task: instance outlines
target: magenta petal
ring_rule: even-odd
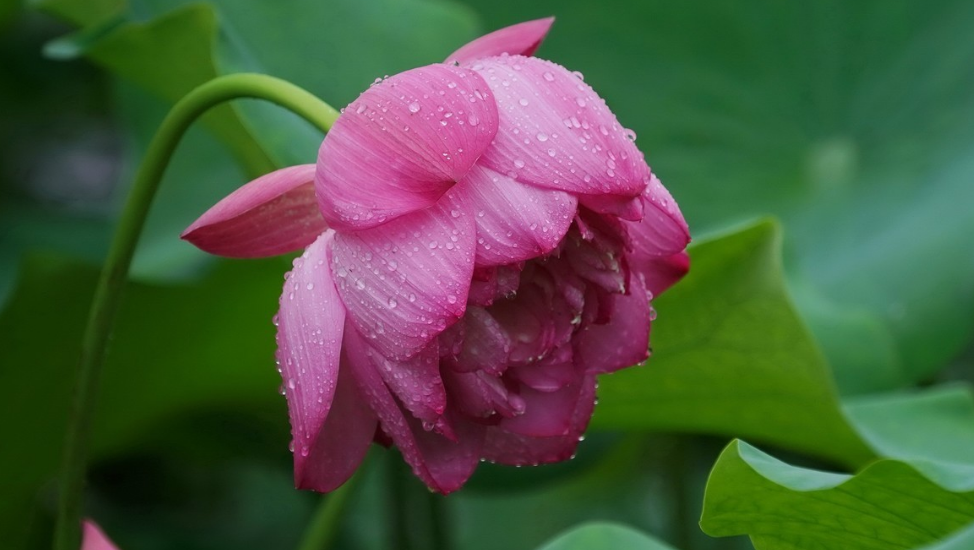
[[[435,425],[445,410],[447,397],[440,374],[438,345],[433,341],[412,358],[401,361],[390,360],[369,346],[367,352],[372,364],[379,372],[387,386],[399,399],[403,406],[417,418],[430,425]]]
[[[208,253],[235,258],[252,258],[278,255],[299,250],[310,244],[328,227],[318,208],[313,186],[315,167],[311,165],[299,165],[271,172],[241,187],[223,199],[205,213],[184,231],[181,237]]]
[[[465,68],[442,65],[430,65],[398,74],[372,86],[346,108],[324,140],[319,152],[315,185],[322,214],[332,227],[341,230],[354,230],[374,227],[396,217],[433,205],[446,191],[463,178],[492,140],[497,130],[496,104],[488,86],[479,75]]]
[[[484,438],[483,429],[458,418],[448,419],[454,428],[456,442],[434,432],[425,430],[419,421],[403,411],[399,404],[368,357],[367,345],[356,331],[350,327],[346,331],[346,350],[354,377],[363,396],[378,416],[384,433],[390,437],[414,472],[430,489],[446,494],[459,488],[469,477],[477,465]]]
[[[350,478],[364,458],[373,439],[377,425],[377,418],[357,389],[347,364],[343,362],[338,378],[335,392],[329,412],[309,450],[295,448],[295,483],[297,488],[314,490],[320,492],[329,492],[337,488]]]
[[[504,54],[529,56],[533,54],[543,41],[554,21],[554,17],[534,20],[509,26],[480,37],[468,43],[446,58],[446,63],[463,63],[486,57],[498,56]]]
[[[553,250],[563,238],[573,220],[578,202],[572,195],[559,191],[544,189],[520,183],[500,173],[475,165],[457,187],[456,192],[463,197],[465,208],[476,213],[477,235],[477,266],[489,266],[509,264],[541,256]]]
[[[640,198],[643,204],[643,218],[637,222],[625,222],[624,225],[631,241],[635,257],[651,256],[655,257],[669,256],[685,249],[690,240],[689,228],[678,206],[668,191],[653,174],[646,189]]]
[[[608,299],[612,301],[612,316],[607,324],[590,324],[582,329],[575,340],[576,346],[575,357],[576,363],[588,373],[594,374],[610,372],[637,364],[645,360],[648,356],[651,305],[642,278],[636,274],[632,275],[627,295],[611,294]]]
[[[523,182],[542,187],[589,195],[616,195],[635,198],[642,192],[649,177],[649,171],[640,152],[600,97],[577,76],[559,65],[541,59],[513,56],[491,58],[478,61],[473,67],[491,87],[498,105],[499,130],[493,144],[484,154],[479,164]]]
[[[541,391],[525,386],[521,387],[519,394],[525,402],[525,408],[523,414],[502,420],[497,426],[509,432],[532,437],[545,437],[562,436],[569,433],[572,425],[572,420],[583,384],[580,380],[575,383],[566,385],[556,391],[550,392]]]
[[[690,258],[685,250],[673,255],[663,258],[644,258],[634,260],[633,270],[644,275],[647,290],[653,296],[658,296],[688,273],[690,265]]]
[[[81,550],[117,550],[117,546],[111,541],[93,521],[85,519],[82,523],[82,537]]]
[[[287,278],[280,301],[280,309],[277,318],[277,359],[290,414],[295,462],[295,479],[303,480],[307,459],[329,414],[337,384],[344,327],[345,310],[337,292],[329,267],[329,248],[333,245],[334,231],[326,231],[302,255],[294,260],[294,267]]]
[[[404,360],[417,354],[440,333],[464,314],[474,261],[474,238],[473,215],[445,199],[432,208],[410,214],[375,228],[351,233],[339,233],[335,239],[331,265],[339,291],[351,321],[373,347],[389,359]]]
[[[595,389],[596,385],[594,376],[587,376],[580,382],[581,386],[571,419],[569,431],[566,435],[550,437],[532,437],[510,432],[499,426],[487,428],[487,435],[483,452],[485,459],[503,464],[516,465],[533,465],[563,461],[573,456],[579,440],[586,428],[592,415],[595,402]]]
[[[469,372],[481,370],[499,376],[506,369],[511,345],[510,339],[503,327],[485,309],[478,307],[469,307],[463,320],[464,328],[463,346],[455,361],[455,369],[459,372]]]

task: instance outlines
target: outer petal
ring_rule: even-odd
[[[390,437],[412,468],[413,472],[433,490],[446,494],[459,488],[470,477],[478,462],[484,439],[483,429],[456,417],[448,419],[455,428],[455,441],[424,429],[418,420],[404,412],[367,356],[367,345],[352,327],[347,327],[346,350],[354,377],[364,397],[379,417],[383,431]]]
[[[456,193],[461,196],[466,208],[476,213],[477,235],[477,266],[491,266],[509,264],[541,256],[553,250],[564,236],[571,224],[577,208],[577,199],[565,192],[543,189],[523,184],[495,171],[475,165],[456,189]]]
[[[118,550],[115,545],[92,520],[84,520],[82,526],[82,537],[81,550]]]
[[[388,220],[432,205],[452,186],[463,178],[494,137],[497,130],[496,104],[486,83],[476,73],[464,68],[442,65],[432,65],[401,73],[374,85],[346,108],[324,140],[320,149],[315,183],[319,202],[324,217],[332,227],[341,230],[362,229],[376,226]]]
[[[468,43],[446,58],[446,63],[463,63],[477,59],[505,54],[530,56],[534,53],[546,36],[554,22],[554,16],[521,23],[506,27],[480,37]]]
[[[647,291],[653,296],[658,296],[685,276],[690,267],[690,258],[686,251],[682,251],[671,256],[663,258],[649,258],[634,262],[634,270],[643,274],[645,278]]]
[[[372,346],[388,358],[402,361],[417,354],[440,333],[464,314],[474,263],[474,239],[473,216],[446,199],[433,208],[410,214],[378,227],[353,233],[339,233],[335,239],[332,263],[338,289],[351,321]]]
[[[569,431],[566,435],[551,437],[532,437],[516,434],[505,430],[500,427],[489,427],[483,453],[487,460],[510,465],[533,465],[563,461],[574,455],[579,439],[584,432],[592,415],[595,402],[595,389],[596,385],[594,376],[586,376],[582,381],[577,403],[573,412]]]
[[[258,178],[238,189],[212,207],[184,231],[181,237],[203,250],[212,254],[240,258],[250,258],[272,256],[300,250],[313,242],[328,227],[318,208],[313,186],[315,165],[299,165],[275,171]]]
[[[567,385],[553,392],[540,391],[523,385],[518,392],[526,404],[523,414],[510,418],[502,419],[498,427],[510,432],[533,437],[547,437],[562,436],[570,433],[574,413],[583,385],[583,380],[579,379],[576,383]]]
[[[630,282],[628,295],[612,294],[609,299],[613,300],[611,317],[608,323],[599,325],[593,324],[585,326],[575,338],[576,349],[575,358],[576,364],[590,374],[611,372],[640,363],[648,357],[651,305],[642,278],[634,274]]]
[[[678,206],[670,194],[655,175],[652,175],[650,181],[640,199],[643,204],[643,216],[640,221],[623,223],[629,236],[635,257],[649,256],[653,257],[670,256],[685,249],[690,241],[689,228]]]
[[[412,358],[402,361],[393,361],[386,358],[380,353],[369,346],[367,350],[367,355],[387,386],[398,398],[401,404],[416,417],[430,426],[435,425],[445,411],[447,399],[445,389],[440,375],[438,345],[433,341]]]
[[[579,77],[557,64],[542,59],[514,56],[490,58],[478,61],[472,66],[484,79],[493,91],[498,105],[499,129],[494,143],[484,154],[479,164],[533,185],[587,195],[618,195],[624,197],[637,197],[645,187],[650,174],[642,155],[601,98]]]
[[[329,412],[311,447],[303,450],[296,450],[296,459],[301,456],[301,469],[295,468],[295,483],[297,488],[328,492],[337,488],[350,478],[364,458],[376,432],[377,418],[362,396],[354,382],[347,361],[343,360],[339,373],[336,390]],[[306,451],[308,456],[300,455]]]
[[[329,249],[333,242],[334,231],[326,231],[300,257],[295,259],[293,268],[286,281],[280,302],[280,309],[277,319],[277,358],[287,398],[292,430],[295,465],[295,478],[299,486],[303,486],[306,479],[314,480],[317,485],[326,486],[332,484],[319,473],[306,475],[306,470],[312,462],[309,458],[329,415],[337,385],[345,316],[345,310],[336,290],[329,267]],[[345,480],[332,480],[338,484]]]

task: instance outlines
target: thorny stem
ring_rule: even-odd
[[[324,132],[328,131],[338,116],[338,112],[308,92],[286,81],[260,74],[236,74],[216,78],[196,88],[179,101],[167,115],[153,139],[141,164],[124,208],[97,286],[83,340],[73,402],[69,419],[62,461],[57,521],[54,539],[54,550],[77,550],[80,545],[81,512],[90,429],[108,340],[137,243],[150,207],[166,167],[182,136],[191,124],[209,109],[223,102],[241,98],[263,99],[279,105],[296,113]]]

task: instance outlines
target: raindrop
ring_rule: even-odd
[[[398,304],[397,300],[395,298],[391,298],[388,300],[388,304],[389,308],[396,308]]]
[[[314,289],[314,283],[310,282],[306,285],[306,289],[309,290],[309,291]]]
[[[547,71],[542,74],[545,81],[552,82],[554,81],[554,77],[552,73]]]
[[[576,100],[576,104],[581,108],[587,107],[586,106],[586,101],[581,97],[577,97]]]
[[[539,132],[536,137],[537,137],[538,141],[542,142],[546,142],[549,139],[547,134],[543,133],[544,132]]]
[[[475,126],[479,125],[480,121],[478,117],[474,115],[470,115],[468,118],[468,122],[471,126]]]
[[[524,161],[520,159],[516,159],[514,162],[515,167],[519,169],[523,168],[525,166],[525,162]]]
[[[626,138],[630,141],[635,142],[637,137],[635,132],[632,130],[628,128],[624,130],[624,134]]]
[[[528,101],[528,100],[524,98],[520,98],[518,103],[522,106],[527,106],[529,102]]]
[[[413,102],[408,105],[408,108],[409,112],[414,114],[420,111],[421,109],[421,105],[417,102]]]

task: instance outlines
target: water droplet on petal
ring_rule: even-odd
[[[408,105],[408,108],[409,112],[414,114],[420,111],[421,109],[421,105],[417,102],[413,102]]]
[[[554,77],[552,73],[547,71],[545,72],[542,75],[545,81],[551,82],[554,81]]]

